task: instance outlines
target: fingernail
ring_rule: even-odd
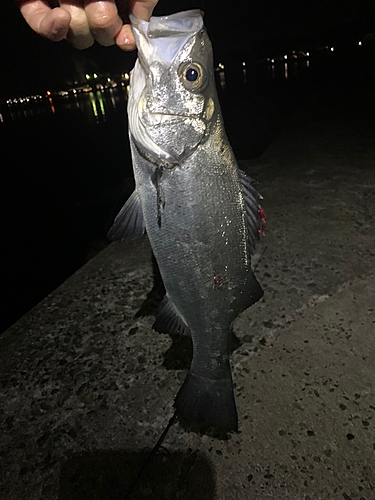
[[[58,19],[52,22],[51,30],[50,34],[52,39],[58,41],[59,41],[65,38],[67,34],[68,29],[64,24],[62,25],[61,21],[62,20]]]
[[[135,48],[135,43],[128,38],[125,38],[119,43],[118,44],[122,50],[129,51],[134,50]]]

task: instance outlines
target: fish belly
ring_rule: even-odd
[[[202,146],[183,164],[173,169],[164,169],[156,189],[154,180],[156,166],[141,156],[133,145],[134,171],[147,231],[163,280],[169,298],[190,330],[193,343],[193,359],[190,372],[176,399],[176,405],[180,418],[189,423],[198,425],[200,429],[210,426],[226,431],[237,429],[237,415],[234,401],[229,361],[229,339],[230,325],[239,313],[260,298],[262,291],[252,272],[246,234],[243,203],[236,164],[232,152],[228,149],[226,155],[214,153],[209,141]]]

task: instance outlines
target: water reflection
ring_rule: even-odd
[[[267,58],[267,68],[268,78],[272,80],[281,80],[279,79],[287,80],[293,78],[297,78],[303,74],[306,69],[310,67],[309,51],[305,53],[303,52],[297,53],[293,51],[291,55],[286,54],[277,58]]]
[[[116,109],[116,102],[113,94],[113,90],[112,88],[109,90],[110,98],[113,109]]]
[[[287,79],[288,79],[288,64],[286,61],[284,64],[284,78]]]
[[[77,109],[80,109],[80,103],[78,99],[78,97],[76,93],[74,93],[73,96],[74,100],[73,101],[74,104]]]
[[[292,51],[291,53],[285,54],[281,54],[277,56],[264,59],[248,61],[242,61],[223,63],[218,63],[215,68],[216,78],[216,83],[218,90],[230,94],[233,92],[241,91],[241,86],[246,92],[246,88],[253,92],[254,85],[262,87],[270,82],[280,83],[283,81],[301,77],[310,65],[309,52],[297,51]]]
[[[51,95],[52,94],[48,91],[47,91],[49,106],[50,104],[50,108],[53,114],[55,114],[56,110],[55,109]]]
[[[100,90],[93,90],[92,88],[82,91],[75,91],[71,90],[67,91],[51,92],[49,90],[45,96],[40,95],[8,99],[6,102],[0,102],[0,123],[15,121],[46,115],[60,115],[75,112],[79,112],[86,116],[90,123],[98,124],[106,121],[109,110],[115,114],[120,102],[125,105],[128,97],[128,85],[120,85],[116,87]]]
[[[59,115],[66,112],[79,111],[85,115],[89,122],[97,125],[107,121],[109,112],[115,113],[120,101],[126,101],[128,97],[130,75],[124,72],[119,83],[108,77],[104,80],[99,81],[98,76],[94,74],[90,80],[96,80],[89,85],[86,83],[71,89],[49,92],[45,96],[39,95],[9,99],[4,102],[0,102],[0,123],[28,118],[45,114]],[[246,61],[228,62],[228,66],[221,62],[215,67],[216,81],[219,91],[230,93],[240,86],[246,88],[253,85],[255,81],[263,85],[269,81],[281,81],[297,77],[310,66],[309,53],[293,51],[289,54],[283,54],[276,57],[252,62]]]
[[[274,61],[275,60],[272,60],[271,65],[270,64],[269,68],[271,75],[272,80],[275,80],[276,76]]]
[[[224,64],[220,63],[219,63],[215,70],[218,73],[219,77],[219,84],[221,89],[224,90],[226,87],[225,75],[224,68],[225,70]]]
[[[243,81],[245,85],[247,82],[247,77],[246,66],[246,62],[242,62],[242,69]]]
[[[222,70],[219,72],[220,84],[221,89],[225,89],[226,87],[225,74],[224,70]]]
[[[91,103],[93,113],[96,120],[98,123],[100,120],[100,116],[105,122],[105,109],[101,91],[97,91],[95,96],[94,92],[89,92],[90,103]]]

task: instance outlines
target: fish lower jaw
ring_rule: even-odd
[[[201,116],[193,115],[170,114],[168,113],[149,113],[146,118],[142,119],[143,124],[146,128],[150,126],[161,125],[161,124],[181,122],[192,119],[199,119]]]
[[[151,163],[158,167],[162,167],[168,169],[174,168],[179,165],[178,157],[176,158],[170,154],[163,150],[150,140],[146,142],[137,140],[133,135],[132,137],[133,141],[140,155],[145,159]]]

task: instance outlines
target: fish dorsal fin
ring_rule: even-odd
[[[107,235],[110,240],[136,239],[142,236],[145,231],[145,226],[141,203],[138,192],[135,190],[129,198],[116,217],[112,226]]]
[[[251,251],[255,249],[256,244],[259,239],[260,234],[264,235],[264,230],[266,226],[265,219],[265,215],[258,201],[258,200],[263,198],[251,184],[252,180],[241,170],[239,168],[239,178],[242,190],[245,212],[245,218]]]
[[[177,309],[174,304],[169,297],[165,295],[158,308],[155,322],[153,326],[153,329],[160,333],[173,334],[178,334],[188,336],[190,336],[190,332],[189,328],[185,322],[181,317]]]

